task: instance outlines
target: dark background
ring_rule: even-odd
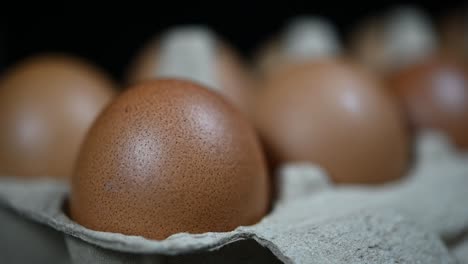
[[[265,3],[259,2],[218,1],[218,4],[188,4],[176,1],[156,2],[150,6],[143,6],[135,4],[111,4],[105,7],[82,7],[78,3],[56,5],[49,8],[42,5],[33,6],[29,5],[0,9],[0,70],[25,57],[36,53],[52,51],[69,53],[85,58],[108,70],[118,81],[132,57],[145,42],[159,32],[173,25],[194,23],[208,25],[235,47],[246,57],[252,55],[256,48],[280,29],[282,25],[292,17],[305,14],[321,15],[336,24],[344,42],[346,41],[350,32],[357,22],[370,15],[401,4],[409,4],[420,7],[436,20],[451,10],[462,6],[467,1],[366,1],[355,2],[345,1],[320,1],[309,0],[302,3],[287,1]]]

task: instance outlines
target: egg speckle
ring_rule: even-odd
[[[377,183],[392,180],[402,176],[406,168],[408,153],[407,133],[397,107],[378,81],[356,67],[337,61],[325,60],[319,62],[297,65],[280,72],[266,80],[263,92],[259,96],[257,107],[256,123],[268,151],[276,166],[289,162],[310,162],[324,168],[335,182],[344,183]]]
[[[129,89],[114,101],[102,114],[91,129],[81,151],[73,178],[70,203],[71,217],[79,223],[94,230],[144,236],[153,239],[162,239],[179,232],[201,233],[211,231],[229,231],[241,225],[251,225],[260,220],[266,212],[269,202],[269,185],[264,158],[254,131],[238,112],[217,95],[205,88],[191,82],[166,79],[141,83]]]
[[[114,96],[114,85],[105,74],[87,63],[77,59],[60,55],[43,55],[28,59],[16,65],[3,74],[0,85],[0,173],[5,175],[30,177],[41,176],[47,176],[61,178],[67,178],[71,176],[75,160],[81,143],[89,127],[99,113]]]

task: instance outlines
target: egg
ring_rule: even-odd
[[[258,51],[256,62],[258,72],[262,75],[268,74],[285,65],[326,58],[339,56],[341,49],[341,45],[337,31],[333,24],[323,18],[316,16],[298,17],[293,19],[286,25],[281,34],[268,42]]]
[[[395,102],[390,95],[373,76],[356,66],[337,60],[323,60],[311,63],[299,64],[277,73],[267,80],[257,103],[256,125],[276,168],[289,162],[309,162],[320,166],[325,169],[335,183],[380,183],[396,179],[402,176],[406,170],[408,158],[408,134],[401,115]]]
[[[389,11],[382,16],[372,17],[357,26],[352,36],[351,52],[356,61],[378,74],[386,75],[400,68],[420,61],[434,53],[438,45],[436,33],[430,20],[424,11],[416,7],[410,6],[399,6]]]
[[[140,81],[164,77],[184,79],[198,82],[204,86],[218,92],[245,114],[249,116],[254,93],[253,88],[255,82],[247,67],[234,50],[224,43],[209,29],[201,26],[181,26],[169,30],[156,39],[150,42],[140,53],[131,65],[127,79],[130,84]]]
[[[81,225],[94,230],[142,236],[159,240],[180,232],[196,233],[230,231],[241,225],[250,225],[259,221],[266,214],[269,203],[269,185],[264,156],[253,128],[238,111],[217,94],[195,83],[181,80],[162,79],[139,83],[125,92],[104,110],[91,129],[81,150],[72,181],[70,204],[70,216]]]
[[[0,174],[12,176],[29,177],[48,176],[63,179],[70,177],[73,170],[73,166],[81,144],[88,129],[98,114],[113,97],[114,93],[114,83],[101,71],[81,60],[63,55],[40,55],[25,60],[10,68],[3,76],[0,81]]]
[[[417,131],[424,129],[438,130],[446,133],[452,140],[457,145],[462,149],[468,149],[468,70],[446,57],[435,57],[426,61],[404,69],[394,75],[391,82],[393,91],[397,96],[406,112],[411,125]]]

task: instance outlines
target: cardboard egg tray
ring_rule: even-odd
[[[272,212],[256,225],[240,227],[231,232],[195,234],[179,233],[161,241],[149,240],[142,237],[94,231],[73,222],[66,214],[66,201],[69,188],[63,183],[50,180],[23,181],[13,177],[0,177],[0,243],[2,263],[198,263],[424,263],[468,263],[468,156],[455,151],[443,137],[432,132],[419,137],[415,162],[407,177],[383,186],[331,185],[326,175],[320,168],[307,164],[291,164],[281,169],[281,195]]]

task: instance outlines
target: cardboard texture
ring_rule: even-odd
[[[468,158],[456,153],[445,139],[435,134],[428,134],[420,137],[415,164],[408,176],[400,181],[381,186],[332,186],[321,169],[307,164],[292,164],[281,171],[283,194],[271,213],[256,225],[238,228],[231,232],[195,234],[179,233],[161,241],[148,240],[142,237],[100,232],[87,229],[71,221],[65,213],[68,187],[60,182],[44,179],[28,181],[7,177],[0,178],[0,231],[2,235],[0,255],[7,256],[6,263],[218,263],[430,263],[466,263],[468,247],[464,236],[468,229],[468,187]]]
[[[464,238],[461,242],[457,243],[455,247],[451,250],[452,253],[458,261],[459,264],[468,264],[468,235],[464,233],[463,238]]]

